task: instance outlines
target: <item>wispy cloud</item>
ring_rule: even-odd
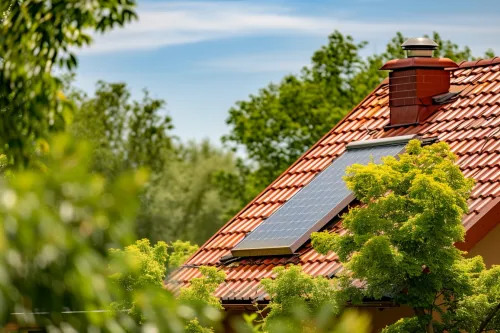
[[[409,35],[419,35],[423,32],[439,31],[449,35],[458,35],[495,36],[498,29],[483,25],[480,18],[474,19],[469,17],[466,25],[455,20],[445,21],[441,15],[439,20],[429,16],[426,21],[410,22],[402,17],[389,20],[354,20],[338,17],[300,14],[284,6],[271,6],[256,2],[205,1],[201,2],[184,1],[159,4],[145,2],[138,8],[139,20],[123,28],[104,35],[95,36],[95,43],[89,48],[82,50],[83,53],[99,53],[132,50],[148,49],[190,43],[242,36],[263,35],[267,36],[284,34],[324,36],[335,29],[351,34],[358,38],[369,39],[382,36],[393,36],[395,31],[402,31]],[[491,23],[499,27],[499,23]]]
[[[127,50],[145,49],[240,36],[251,35],[285,33],[300,33],[311,34],[320,33],[332,25],[328,20],[297,16],[290,13],[286,8],[275,6],[268,6],[251,4],[240,2],[193,2],[187,1],[163,4],[145,4],[138,8],[139,21],[130,24],[122,29],[116,30],[104,35],[95,36],[95,43],[83,52],[90,53],[97,53]]]

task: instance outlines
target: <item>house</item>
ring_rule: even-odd
[[[345,148],[365,142],[378,143],[418,136],[424,140],[431,139],[447,142],[458,157],[458,163],[465,176],[474,178],[477,182],[468,202],[469,211],[463,218],[466,235],[465,242],[456,245],[461,249],[468,251],[470,256],[482,255],[487,266],[500,263],[500,58],[458,63],[447,59],[431,57],[436,44],[427,38],[410,39],[401,46],[407,50],[408,58],[388,61],[381,69],[390,71],[389,77],[378,86],[332,129],[211,238],[178,270],[170,278],[166,285],[173,290],[187,285],[191,278],[200,276],[197,266],[214,265],[226,271],[227,279],[215,292],[229,312],[251,311],[253,302],[266,303],[267,296],[259,284],[260,279],[272,276],[272,269],[279,265],[300,264],[306,273],[331,277],[343,269],[335,253],[320,255],[312,249],[306,232],[291,246],[272,248],[272,233],[266,244],[258,242],[259,238],[253,235],[279,213],[279,208],[289,204],[304,189],[343,156],[350,152]],[[405,309],[388,302],[365,304],[373,316],[375,329],[379,329],[410,313]],[[342,225],[338,215],[347,209],[347,203],[340,200],[333,214],[328,214],[328,220],[314,225],[310,229],[342,232]]]

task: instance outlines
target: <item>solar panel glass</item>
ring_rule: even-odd
[[[355,144],[318,175],[250,233],[237,245],[232,250],[233,256],[248,256],[282,254],[292,254],[309,239],[311,233],[319,230],[338,214],[350,203],[355,199],[352,193],[348,188],[342,178],[347,167],[354,164],[366,164],[373,160],[377,164],[383,156],[394,156],[403,151],[408,140],[395,140],[391,142],[383,142],[383,145],[375,144],[371,145]]]

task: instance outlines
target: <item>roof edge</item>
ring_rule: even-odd
[[[459,242],[454,245],[458,248],[463,251],[469,251],[478,243],[492,230],[499,224],[500,218],[500,197],[497,197],[491,202],[483,208],[480,214],[476,218],[469,222],[470,227],[466,225],[466,230],[465,239],[463,242]]]
[[[489,59],[483,59],[471,61],[463,61],[459,63],[458,62],[458,67],[461,68],[479,67],[486,66],[494,65],[496,64],[500,64],[500,56],[499,56]]]
[[[242,299],[226,300],[222,299],[222,305],[226,311],[254,311],[257,309],[261,310],[265,308],[269,303],[268,299],[256,301],[254,300],[240,298]],[[382,300],[366,300],[359,304],[354,304],[349,301],[346,303],[346,307],[353,308],[392,308],[402,306],[389,299],[384,299]]]

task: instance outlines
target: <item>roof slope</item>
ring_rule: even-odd
[[[184,265],[171,276],[167,286],[174,290],[186,285],[191,278],[201,276],[196,267],[202,265],[217,265],[227,273],[227,279],[215,293],[225,301],[242,301],[263,300],[266,296],[259,283],[262,278],[271,277],[273,267],[290,263],[301,264],[305,272],[314,275],[331,276],[342,269],[335,253],[324,256],[316,253],[308,243],[292,256],[283,256],[243,258],[228,264],[220,264],[219,259],[223,256],[229,254],[231,249],[261,222],[301,188],[345,150],[345,145],[352,141],[412,134],[419,134],[424,137],[436,137],[450,144],[452,150],[459,158],[458,162],[465,176],[474,178],[477,183],[468,202],[469,210],[463,221],[469,236],[470,230],[476,227],[482,230],[482,236],[495,226],[478,226],[485,213],[500,202],[500,57],[489,60],[461,63],[459,67],[451,72],[451,83],[454,90],[461,90],[457,98],[441,107],[420,125],[383,130],[389,121],[388,90],[387,80],[380,85],[355,108],[335,127],[246,207],[222,228]],[[335,232],[342,232],[340,223],[333,221],[327,228]]]

